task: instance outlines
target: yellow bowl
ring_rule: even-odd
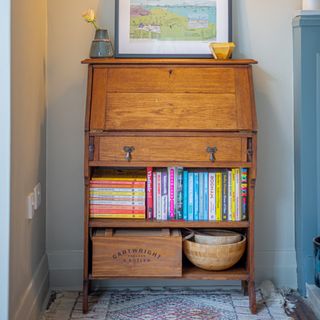
[[[210,43],[209,46],[213,56],[215,59],[219,59],[223,60],[228,59],[230,58],[236,45],[232,42],[228,42],[230,43]]]

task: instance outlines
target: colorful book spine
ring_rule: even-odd
[[[204,172],[199,172],[199,220],[203,221],[204,219],[205,221],[204,214]]]
[[[169,167],[168,170],[168,177],[169,181],[168,185],[169,191],[169,216],[170,220],[174,220],[175,218],[175,168],[173,167]]]
[[[232,221],[236,221],[236,169],[232,169],[231,172],[231,211]]]
[[[176,219],[180,220],[183,219],[183,168],[179,167],[177,167],[176,170]]]
[[[105,181],[90,181],[90,188],[145,188],[145,182],[135,182],[117,181],[109,181],[111,182]]]
[[[208,172],[204,172],[204,203],[203,208],[204,212],[204,216],[203,220],[209,220],[209,197],[208,186]]]
[[[228,219],[228,171],[226,170],[225,169],[222,173],[222,219],[223,221],[227,221]]]
[[[242,168],[241,171],[241,218],[242,220],[246,220],[248,219],[247,212],[247,207],[248,189],[248,169],[244,168]]]
[[[194,219],[194,182],[194,173],[192,172],[188,172],[188,219],[189,221],[193,221]]]
[[[189,171],[185,170],[183,172],[183,218],[186,222],[188,219],[188,172]]]
[[[196,172],[194,174],[194,219],[195,221],[199,221],[199,174],[200,173]]]
[[[161,172],[159,171],[158,170],[156,174],[157,182],[157,192],[156,199],[157,204],[156,211],[156,216],[157,220],[162,220],[162,216],[161,205],[162,204],[161,199],[162,194],[161,191]]]
[[[114,191],[116,192],[110,191],[90,191],[90,196],[93,195],[100,196],[98,195],[109,196],[135,196],[133,195],[140,196],[145,196],[145,191],[141,192],[129,191],[130,192],[120,191]]]
[[[236,170],[235,177],[235,188],[236,188],[235,192],[235,196],[236,200],[235,199],[236,209],[236,221],[240,221],[241,220],[240,213],[241,202],[240,195],[240,169],[234,169]]]
[[[221,221],[222,217],[222,174],[220,171],[216,173],[216,221]]]
[[[90,213],[90,218],[109,218],[126,219],[145,219],[145,213],[141,214],[115,214],[109,213],[111,214],[105,213],[101,213],[103,214],[97,213],[92,213],[91,215]]]
[[[155,219],[157,218],[156,209],[157,211],[157,200],[156,202],[157,198],[157,174],[154,170],[153,175],[153,209],[152,218]]]
[[[148,220],[151,220],[153,217],[153,168],[151,167],[147,167],[147,199],[146,204],[147,202],[147,214],[146,216]]]
[[[232,174],[231,170],[229,170],[227,171],[228,175],[228,186],[227,190],[228,194],[228,221],[232,221]]]
[[[161,171],[161,212],[162,220],[167,220],[168,218],[168,175],[167,171]]]
[[[90,212],[90,213],[94,213],[109,214],[144,214],[145,212],[145,210],[125,209],[92,209],[91,207]]]
[[[89,202],[90,204],[95,205],[133,205],[140,206],[145,205],[145,201],[117,201],[109,200],[111,201],[99,199],[98,200],[94,199],[95,200],[90,199]]]
[[[108,210],[112,209],[119,210],[145,210],[145,206],[141,205],[142,206],[132,205],[91,205],[90,208],[90,210]]]
[[[209,220],[212,221],[216,220],[216,173],[214,172],[209,172],[209,178],[208,176],[209,182],[209,191],[208,189],[209,197]]]

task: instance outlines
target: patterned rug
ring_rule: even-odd
[[[149,290],[134,291],[130,290],[120,291],[96,292],[90,296],[90,312],[86,315],[82,315],[82,293],[68,292],[57,293],[54,301],[44,315],[43,320],[69,320],[82,319],[111,320],[224,320],[247,320],[251,319],[264,320],[274,319],[278,320],[289,319],[286,315],[282,307],[283,299],[281,295],[273,295],[271,300],[264,299],[260,291],[257,292],[258,314],[254,316],[250,313],[248,306],[248,297],[244,297],[240,291],[228,291],[188,290]]]

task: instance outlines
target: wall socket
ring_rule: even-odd
[[[38,210],[41,204],[41,185],[39,182],[34,188],[32,193],[30,193],[27,197],[27,217],[28,219],[32,219],[36,210]]]

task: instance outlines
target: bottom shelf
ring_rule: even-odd
[[[110,275],[102,277],[95,277],[90,275],[89,279],[92,280],[115,279],[116,278],[121,279],[125,278],[126,279],[146,279],[144,278],[155,279],[163,278],[170,279],[178,279],[201,280],[248,280],[249,274],[244,267],[238,266],[233,267],[227,270],[221,271],[209,271],[201,269],[195,266],[188,265],[183,267],[182,277],[156,277],[148,276],[142,277],[120,276],[112,276]]]

